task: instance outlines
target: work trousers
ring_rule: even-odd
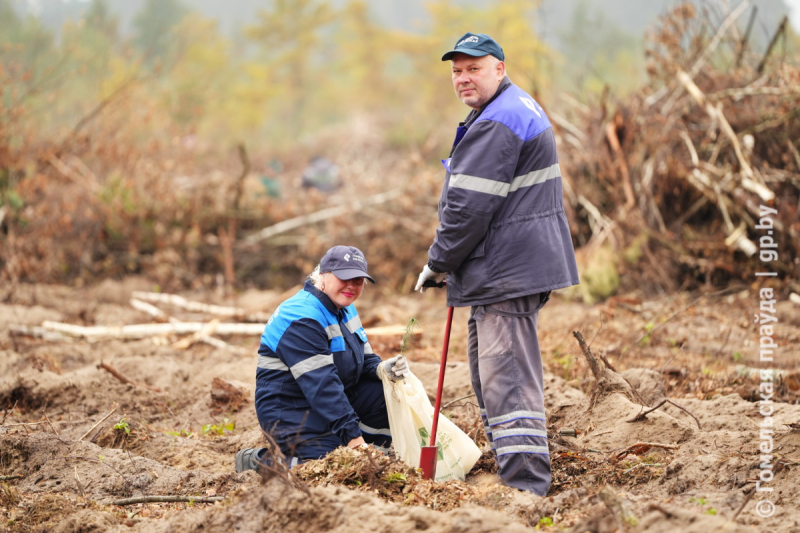
[[[477,397],[486,433],[496,454],[500,477],[506,485],[544,496],[551,485],[551,469],[545,419],[542,360],[537,334],[538,312],[549,298],[550,292],[511,299],[494,304],[472,307],[468,327],[468,352],[472,385]]]
[[[362,378],[358,383],[345,391],[348,400],[359,418],[359,425],[365,442],[380,448],[388,449],[392,442],[382,382]],[[318,436],[295,443],[294,446],[288,445],[282,451],[292,466],[301,463],[306,460],[321,458],[340,446],[346,446],[348,442],[343,442],[339,437],[329,431]]]

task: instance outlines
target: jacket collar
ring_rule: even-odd
[[[512,85],[512,83],[509,77],[505,76],[501,82],[497,90],[490,100],[482,107],[478,110],[472,109],[463,123],[463,125],[468,127],[477,120],[477,119],[482,113],[493,101],[499,97],[499,95]]]
[[[315,287],[311,281],[306,281],[304,285],[303,289],[316,297],[330,313],[331,313],[341,319],[344,309],[338,309],[324,292]]]

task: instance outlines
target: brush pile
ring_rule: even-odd
[[[736,20],[747,12],[748,2],[743,2],[720,23],[712,24],[690,4],[680,5],[662,18],[647,47],[649,83],[635,94],[611,107],[605,100],[592,109],[574,103],[565,118],[553,112],[561,140],[560,152],[565,181],[565,194],[572,209],[570,220],[577,243],[586,247],[581,254],[591,296],[605,297],[615,290],[621,274],[624,288],[641,288],[648,292],[726,286],[738,280],[752,281],[756,271],[777,271],[775,287],[788,287],[799,276],[800,238],[800,155],[797,144],[800,137],[800,68],[772,55],[775,41],[786,33],[784,23],[764,56],[747,53],[748,35],[737,32]],[[596,262],[615,262],[617,272],[605,274],[592,266]],[[774,228],[758,225],[764,216],[773,220]],[[605,284],[591,277],[604,277]]]

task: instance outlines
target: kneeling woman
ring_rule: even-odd
[[[356,447],[368,442],[387,449],[391,442],[387,412],[379,372],[385,372],[390,379],[402,379],[409,370],[403,355],[383,361],[373,352],[354,305],[364,289],[365,280],[376,283],[367,272],[367,262],[360,250],[346,246],[335,246],[327,252],[301,291],[281,304],[269,320],[262,335],[256,377],[255,407],[261,428],[274,438],[291,465],[310,459],[320,458],[340,446]],[[241,450],[236,457],[236,470],[256,469],[266,448]]]

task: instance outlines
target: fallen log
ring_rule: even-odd
[[[270,318],[270,314],[266,313],[251,313],[244,309],[240,308],[214,305],[188,300],[178,295],[170,294],[133,291],[131,303],[135,307],[134,300],[138,300],[146,302],[164,303],[185,309],[189,311],[205,313],[224,317],[241,318],[253,322],[265,322]],[[158,308],[152,307],[158,311]]]
[[[40,338],[47,341],[56,342],[72,342],[73,338],[64,334],[41,327],[32,327],[21,325],[15,325],[13,324],[9,326],[9,334],[14,337],[27,337]]]
[[[80,326],[69,324],[49,321],[45,321],[41,326],[45,329],[62,333],[73,337],[94,338],[98,339],[103,338],[136,339],[160,335],[197,333],[206,327],[207,323],[201,322],[188,322],[153,324],[141,324],[122,326]],[[264,328],[263,324],[253,323],[219,323],[214,333],[221,335],[260,335]]]
[[[137,339],[172,334],[187,334],[201,332],[211,323],[199,322],[184,322],[149,324],[140,324],[121,326],[81,326],[57,322],[45,321],[42,325],[43,330],[59,332],[70,337],[93,339]],[[214,333],[218,335],[262,335],[265,325],[256,323],[222,323],[215,324]],[[384,336],[403,335],[406,326],[394,325],[364,329],[368,336]],[[208,343],[214,345],[219,345],[215,340]],[[205,334],[203,341],[208,342],[205,338],[212,339]]]
[[[271,237],[300,227],[345,214],[358,212],[366,206],[381,204],[398,197],[403,193],[403,188],[399,188],[348,204],[326,208],[320,211],[286,220],[265,228],[256,233],[245,238],[243,241],[249,244],[254,244]]]
[[[165,312],[151,304],[135,298],[131,298],[129,302],[132,307],[149,315],[155,318],[161,322],[177,322],[178,320],[168,316]]]
[[[191,335],[172,344],[172,349],[183,350],[188,349],[193,344],[200,341],[202,339],[214,334],[219,323],[219,319],[214,319],[208,323],[199,331]]]

